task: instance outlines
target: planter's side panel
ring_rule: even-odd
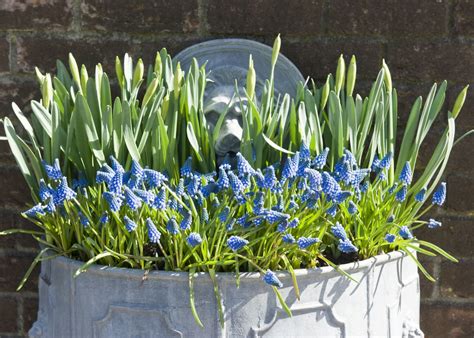
[[[422,336],[422,332],[419,328],[420,295],[418,270],[414,261],[409,257],[404,257],[398,260],[379,265],[373,270],[372,281],[370,287],[371,296],[370,305],[370,332],[371,336],[403,337],[413,337]]]

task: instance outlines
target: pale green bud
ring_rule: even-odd
[[[253,62],[252,55],[250,55],[249,60],[249,67],[247,75],[247,87],[246,89],[250,99],[254,99],[253,98],[255,92],[256,80],[256,75]]]
[[[346,85],[346,91],[348,96],[352,96],[355,86],[357,70],[356,57],[353,55],[350,62],[347,74]]]
[[[462,108],[466,98],[468,87],[469,89],[469,85],[466,85],[463,90],[459,93],[454,105],[452,114],[453,118],[455,118],[459,115],[460,111]]]

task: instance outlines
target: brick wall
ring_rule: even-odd
[[[128,52],[149,61],[156,50],[164,46],[173,54],[196,42],[219,37],[247,37],[270,45],[278,32],[282,34],[282,50],[305,74],[320,80],[334,68],[339,54],[356,54],[358,59],[359,89],[364,91],[375,77],[383,57],[388,61],[399,95],[399,106],[403,122],[415,97],[426,94],[433,81],[448,80],[450,88],[447,97],[448,106],[452,107],[456,94],[465,84],[474,82],[474,0],[359,0],[355,1],[323,0],[242,0],[238,1],[220,0],[141,0],[137,1],[119,0],[0,0],[0,116],[11,116],[10,102],[14,101],[25,108],[29,100],[39,95],[32,71],[35,66],[47,71],[53,71],[57,57],[65,61],[70,50],[77,60],[90,66],[100,61],[110,71],[115,56]],[[433,212],[444,223],[440,231],[423,232],[418,235],[439,244],[461,259],[459,264],[452,264],[441,259],[423,259],[437,279],[436,283],[422,282],[422,328],[428,337],[474,337],[474,248],[474,209],[473,140],[472,136],[454,149],[446,177],[448,184],[447,207]],[[16,286],[34,256],[36,244],[25,236],[12,236],[0,239],[0,337],[24,336],[36,317],[37,298],[35,273],[22,292],[15,292]],[[28,192],[5,142],[0,142],[0,229],[31,226],[17,215],[28,199]],[[474,127],[474,88],[471,88],[464,110],[457,122],[459,133]],[[430,134],[426,149],[431,151],[441,131],[439,127]]]

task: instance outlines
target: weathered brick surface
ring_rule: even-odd
[[[67,28],[71,24],[72,18],[72,6],[73,0],[4,0],[0,2],[0,29],[24,29],[47,30],[62,28]]]
[[[425,42],[417,42],[409,40],[401,42],[389,42],[388,45],[387,61],[390,65],[392,76],[395,80],[412,81],[438,82],[444,80],[461,83],[468,83],[473,80],[474,68],[474,45],[467,43],[437,41]]]
[[[34,259],[34,256],[30,254],[25,254],[21,256],[8,255],[0,258],[0,285],[2,285],[2,292],[14,292],[17,288],[24,275]],[[32,274],[30,279],[26,283],[23,288],[23,290],[28,291],[36,291],[38,283],[36,277],[39,270],[38,265]]]
[[[15,334],[19,330],[17,316],[18,318],[18,300],[12,297],[6,296],[0,296],[0,319],[1,317],[0,324],[0,334],[4,333],[7,334]]]
[[[441,1],[407,0],[392,0],[388,1],[370,0],[364,0],[355,2],[349,1],[329,1],[327,15],[326,19],[327,23],[327,30],[330,35],[347,36],[382,36],[386,37],[399,36],[403,37],[410,36],[442,36],[447,34],[448,20],[448,0]]]
[[[440,291],[443,297],[466,298],[474,298],[474,283],[472,279],[472,272],[474,268],[474,259],[461,259],[459,263],[453,264],[450,262],[444,262],[441,264],[440,281]]]
[[[30,200],[30,193],[21,173],[16,167],[0,167],[0,185],[2,188],[2,192],[0,195],[0,205],[6,207],[18,206],[22,206]]]
[[[9,42],[6,38],[2,37],[0,39],[0,73],[3,72],[8,72],[9,70],[9,61],[10,49]]]
[[[198,14],[198,5],[196,0],[179,1],[167,0],[152,1],[146,0],[131,1],[125,0],[83,0],[81,6],[82,13],[83,29],[90,30],[109,31],[132,32],[145,33],[152,34],[173,32],[178,33],[188,33],[196,31],[199,25]]]
[[[474,238],[472,235],[472,227],[474,223],[474,218],[470,217],[452,217],[430,216],[425,218],[426,220],[430,217],[434,217],[438,220],[442,222],[442,227],[437,229],[430,229],[426,227],[420,228],[415,232],[417,237],[433,243],[441,247],[456,257],[474,257]],[[462,273],[462,269],[458,269],[457,272]],[[447,263],[451,265],[456,263]]]
[[[305,76],[310,76],[320,80],[326,80],[326,76],[330,73],[335,74],[337,65],[337,60],[341,54],[345,54],[346,63],[350,62],[350,58],[353,54],[357,57],[358,78],[363,80],[366,79],[374,80],[376,77],[381,66],[382,52],[382,45],[377,42],[367,42],[357,43],[349,41],[332,41],[320,40],[322,41],[302,42],[282,42],[282,52],[294,62]]]
[[[452,188],[447,190],[447,207],[456,211],[461,212],[467,212],[473,209],[474,203],[474,194],[472,193],[472,189],[474,186],[474,177],[471,175],[462,175],[455,172],[448,175],[447,181],[447,185]]]
[[[57,58],[67,63],[68,52],[73,52],[79,64],[85,63],[91,73],[95,64],[101,62],[113,81],[115,56],[129,52],[134,58],[142,57],[146,65],[152,62],[156,51],[165,46],[172,55],[191,44],[219,37],[237,37],[248,38],[271,45],[276,34],[282,33],[282,52],[298,65],[305,76],[313,76],[320,84],[329,72],[334,74],[338,57],[343,52],[347,62],[356,53],[358,65],[358,81],[355,91],[367,96],[384,57],[391,70],[394,84],[398,91],[399,121],[398,133],[400,141],[412,103],[420,94],[425,98],[434,81],[449,80],[446,101],[433,130],[428,134],[420,153],[415,175],[419,174],[429,160],[446,123],[446,111],[452,107],[459,91],[468,83],[471,87],[463,111],[457,120],[457,136],[474,127],[474,2],[470,0],[366,0],[354,1],[305,0],[297,1],[243,0],[239,1],[207,0],[142,0],[136,1],[114,0],[0,0],[0,117],[10,116],[18,128],[11,109],[11,100],[16,102],[29,115],[29,100],[41,97],[33,72],[36,65],[43,71],[54,71]],[[474,250],[474,201],[472,196],[474,159],[473,135],[454,148],[444,179],[448,182],[448,196],[445,208],[434,208],[424,219],[433,217],[443,222],[442,228],[435,230],[424,228],[416,232],[417,237],[431,241],[462,260],[459,264],[437,259],[422,259],[427,269],[440,279],[435,283],[427,282],[421,275],[422,309],[422,328],[429,337],[473,337],[474,294],[472,289]],[[38,270],[34,270],[25,292],[15,293],[15,288],[31,262],[37,245],[28,235],[0,237],[0,336],[17,337],[24,336],[36,317],[37,301],[35,294]],[[33,229],[34,225],[23,219],[18,213],[29,200],[29,192],[6,143],[0,140],[0,231],[9,228]]]
[[[474,306],[470,305],[460,305],[440,303],[435,304],[423,304],[421,314],[421,325],[427,338],[444,338],[446,337],[455,338],[474,337]]]
[[[455,0],[454,15],[454,22],[456,33],[460,35],[474,35],[474,2],[470,0]]]
[[[276,2],[269,0],[246,0],[231,2],[224,0],[210,0],[207,12],[207,19],[211,33],[266,35],[288,34],[316,35],[322,33],[322,27],[321,23],[322,17],[323,5],[323,0],[303,0],[297,1],[285,0]]]

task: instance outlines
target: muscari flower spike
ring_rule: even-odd
[[[268,284],[272,286],[281,287],[279,288],[283,287],[283,283],[281,282],[273,271],[269,270],[267,270],[263,277],[263,281]]]
[[[427,189],[423,188],[415,195],[415,201],[420,202],[420,203],[424,201],[426,192],[426,190]]]
[[[166,191],[165,189],[161,189],[158,193],[153,202],[153,207],[158,210],[164,210],[166,209],[168,204],[167,200]]]
[[[133,221],[127,216],[124,216],[124,223],[127,231],[130,232],[134,231],[137,227],[137,224]]]
[[[297,243],[300,249],[305,249],[309,247],[314,244],[318,243],[320,241],[318,238],[304,237],[300,237],[297,241]]]
[[[379,167],[381,169],[388,169],[391,165],[392,160],[393,156],[391,152],[389,152],[380,160]]]
[[[412,173],[411,167],[409,161],[407,161],[403,167],[401,173],[400,171],[399,180],[402,184],[407,186],[411,184],[413,176]]]
[[[241,153],[240,152],[236,154],[237,162],[237,169],[240,177],[241,177],[248,174],[253,174],[254,172],[254,170],[249,163]]]
[[[200,235],[198,233],[194,232],[190,233],[186,240],[187,240],[187,242],[190,246],[194,247],[202,243],[202,239]]]
[[[99,221],[100,224],[105,224],[109,222],[109,215],[107,213],[103,213],[100,218]]]
[[[299,219],[297,218],[292,219],[288,224],[288,227],[293,228],[294,228],[298,227],[299,223]]]
[[[322,182],[322,178],[321,174],[317,171],[313,169],[309,168],[306,168],[304,172],[309,184],[310,189],[314,190],[315,191],[320,190],[320,189]]]
[[[48,177],[49,178],[53,180],[59,180],[63,177],[58,159],[56,158],[51,166],[46,161],[42,161],[43,166]]]
[[[22,213],[29,217],[35,217],[44,215],[45,213],[41,204],[38,204],[29,209]]]
[[[272,166],[270,166],[266,168],[264,172],[264,177],[263,188],[267,189],[271,189],[275,186],[277,182],[277,178],[275,174],[275,168]]]
[[[437,221],[434,219],[429,219],[428,225],[427,223],[428,228],[433,229],[438,228],[442,226],[442,223],[438,221]]]
[[[341,240],[343,240],[347,239],[347,234],[345,231],[344,227],[338,222],[337,221],[335,225],[331,227],[331,231],[335,237]]]
[[[399,231],[399,235],[404,239],[411,239],[414,237],[407,226],[402,226]]]
[[[396,239],[396,235],[395,234],[387,233],[385,237],[385,241],[387,241],[389,243],[393,243],[395,240]]]
[[[444,182],[442,182],[433,194],[432,199],[432,204],[438,205],[440,206],[444,204],[446,197],[446,183]]]
[[[111,173],[103,171],[97,171],[96,176],[96,183],[98,184],[105,183],[109,186],[111,182],[113,177],[114,177],[114,173],[113,172]]]
[[[133,160],[132,159],[132,163],[130,171],[132,175],[138,178],[142,178],[144,174],[144,170],[143,169],[137,161]]]
[[[329,149],[327,146],[320,154],[316,156],[313,162],[313,166],[317,169],[322,169],[326,163],[328,154],[329,153]]]
[[[230,212],[230,208],[227,206],[219,213],[218,217],[221,222],[226,222]]]
[[[272,210],[266,210],[264,214],[264,219],[270,223],[271,224],[287,221],[290,217],[290,215],[280,212]]]
[[[125,171],[121,164],[112,156],[109,157],[109,158],[111,165],[112,168],[115,173],[120,172],[123,174]]]
[[[184,177],[190,177],[192,174],[192,158],[191,156],[187,158],[187,159],[183,165],[180,170],[180,175]]]
[[[144,169],[143,172],[146,182],[147,183],[149,188],[157,188],[159,187],[168,180],[166,176],[159,172],[155,170],[151,169]]]
[[[148,231],[148,236],[151,243],[159,243],[160,237],[161,237],[161,233],[158,230],[153,222],[150,218],[147,218],[146,220],[146,224]]]
[[[336,216],[337,212],[337,204],[334,204],[326,210],[326,212],[329,216],[334,217]]]
[[[108,191],[105,191],[102,196],[106,200],[109,205],[110,210],[113,212],[117,212],[120,210],[122,203],[123,202],[121,197],[120,196],[115,194]]]
[[[241,181],[233,172],[229,172],[229,174],[228,175],[231,188],[233,190],[234,194],[238,194],[242,192],[245,189],[244,186]]]
[[[179,232],[179,228],[175,218],[173,217],[171,217],[168,221],[166,227],[168,232],[169,232],[173,235],[177,235]]]
[[[203,207],[205,208],[202,208],[201,215],[201,221],[202,223],[206,223],[209,222],[209,214],[207,208]]]
[[[73,199],[77,194],[72,189],[68,187],[68,185],[66,177],[62,177],[61,181],[57,188],[54,192],[53,199],[54,197],[54,202],[56,205],[60,205],[65,201]]]
[[[225,170],[224,171],[222,164],[219,169],[219,175],[218,179],[216,183],[220,190],[226,189],[230,187],[229,179]]]
[[[299,162],[299,152],[296,152],[293,157],[288,157],[284,165],[281,175],[283,181],[295,177],[297,173]]]
[[[286,233],[282,238],[283,242],[287,243],[288,244],[292,244],[296,242],[295,238],[294,237],[294,236],[289,233]]]
[[[190,213],[186,213],[180,224],[181,231],[182,230],[186,230],[190,228],[192,223],[192,215]]]
[[[395,198],[398,202],[402,202],[406,199],[407,191],[407,187],[405,184],[397,193]]]
[[[310,159],[311,155],[310,150],[307,144],[303,141],[301,144],[299,151],[300,153],[300,159],[303,160]]]
[[[358,211],[357,205],[352,201],[349,201],[349,203],[348,210],[351,215],[353,215],[357,213]]]
[[[40,179],[39,186],[39,196],[41,201],[44,202],[50,198],[51,198],[53,194],[52,191],[51,187],[47,186],[44,180],[42,179]]]
[[[108,186],[109,191],[116,194],[121,194],[121,192],[123,184],[123,172],[119,171],[117,171],[112,178]]]
[[[347,238],[344,240],[339,240],[338,248],[341,252],[346,253],[350,253],[357,252],[358,250],[358,248]]]
[[[78,213],[81,225],[85,226],[83,227],[88,227],[90,224],[89,220],[83,213],[79,211]]]
[[[137,210],[142,204],[142,202],[140,198],[135,195],[131,189],[126,186],[124,188],[124,194],[126,203],[129,207],[129,208],[133,210]]]
[[[227,240],[227,244],[229,248],[235,252],[241,249],[249,243],[249,241],[242,238],[238,236],[232,236]]]

